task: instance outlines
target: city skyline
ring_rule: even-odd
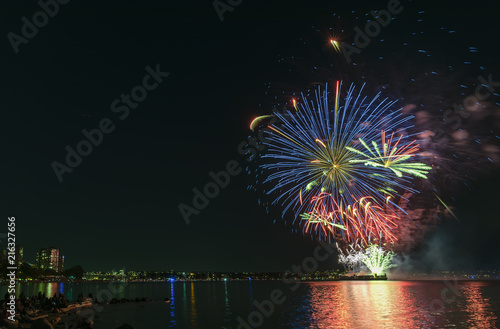
[[[64,256],[60,250],[54,247],[47,248],[43,248],[38,251],[36,255],[36,262],[35,266],[36,266],[40,269],[46,269],[53,270],[57,273],[62,273],[64,268]]]
[[[499,49],[490,37],[499,28],[488,23],[494,16],[486,3],[470,8],[442,2],[403,3],[404,10],[359,53],[352,53],[350,64],[331,47],[332,18],[342,23],[345,43],[353,42],[357,30],[365,28],[364,18],[373,10],[387,7],[387,3],[360,2],[352,14],[352,5],[325,1],[293,5],[283,2],[244,4],[224,13],[222,22],[212,2],[172,3],[152,1],[150,7],[128,0],[117,5],[110,3],[60,6],[58,14],[15,52],[8,38],[3,41],[4,100],[2,130],[7,138],[2,146],[7,157],[3,162],[6,188],[0,196],[9,207],[6,216],[15,216],[18,239],[30,261],[40,246],[55,245],[66,253],[65,266],[80,265],[87,270],[122,268],[246,271],[284,270],[312,255],[318,243],[301,232],[301,226],[277,206],[266,209],[259,201],[269,202],[261,189],[254,192],[256,163],[244,151],[252,137],[249,125],[255,117],[271,113],[274,108],[293,107],[291,99],[310,89],[314,83],[337,79],[348,68],[351,73],[342,76],[346,84],[361,81],[361,76],[374,77],[366,86],[367,95],[386,90],[388,97],[398,100],[402,96],[389,91],[388,77],[408,73],[385,63],[382,57],[395,49],[405,49],[404,40],[417,40],[422,49],[437,49],[431,54],[415,53],[438,61],[458,63],[462,52],[473,53],[475,65],[485,64],[482,76],[495,82],[498,63],[492,57]],[[436,219],[423,239],[410,242],[409,256],[418,269],[495,268],[500,260],[496,257],[498,224],[495,203],[500,175],[496,172],[486,177],[462,178],[467,185],[461,185],[453,199],[445,200],[459,220],[452,218]],[[22,35],[23,17],[31,19],[41,8],[34,2],[27,5],[8,0],[1,11],[3,31]],[[215,182],[212,173],[227,172],[229,162],[233,165],[229,183],[201,209],[193,207],[194,189],[203,190],[206,185]],[[460,84],[442,84],[434,90],[424,81],[425,93],[459,96],[466,91]],[[180,203],[188,205],[198,213],[190,216],[188,225],[179,208]],[[440,47],[441,41],[433,31],[440,30],[445,27],[450,47]],[[61,183],[52,165],[56,162],[73,170],[63,174]],[[337,266],[336,258],[320,264],[325,269]],[[436,115],[437,129],[451,125]],[[399,30],[402,44],[390,40]],[[468,75],[473,89],[479,75]],[[94,13],[100,14],[91,25],[88,20]],[[255,155],[262,151],[249,144]],[[465,21],[471,23],[468,27],[458,24]],[[393,86],[401,85],[395,77]]]

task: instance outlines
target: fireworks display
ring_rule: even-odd
[[[339,254],[339,260],[338,258],[339,263],[344,265],[346,271],[351,272],[359,271],[362,264],[363,252],[355,248],[354,244],[350,244],[346,251],[339,247],[337,242],[337,247]]]
[[[373,273],[380,273],[389,267],[395,252],[409,252],[422,243],[429,229],[446,217],[459,221],[454,209],[457,191],[469,188],[467,184],[500,161],[500,137],[499,94],[489,68],[477,61],[478,48],[465,43],[454,28],[429,26],[425,32],[423,22],[428,16],[425,10],[419,10],[415,17],[422,30],[408,31],[396,34],[384,31],[384,37],[376,41],[381,46],[359,47],[358,51],[350,51],[357,41],[349,45],[354,33],[344,24],[328,30],[326,60],[315,58],[310,70],[304,70],[304,62],[297,60],[295,73],[304,75],[308,83],[306,95],[297,96],[296,86],[290,87],[291,93],[287,99],[293,105],[285,110],[258,117],[251,123],[251,130],[262,129],[267,137],[263,143],[266,147],[259,160],[260,168],[251,173],[257,175],[257,184],[265,195],[263,203],[279,209],[284,220],[299,223],[304,234],[340,244],[340,262],[352,270],[366,265]],[[435,37],[446,38],[458,44],[438,55]],[[354,10],[347,18],[352,26],[364,26],[367,15],[354,14]],[[331,83],[332,79],[361,82],[362,88],[356,89],[353,84],[342,87],[342,82]],[[312,43],[303,42],[307,55],[319,52],[309,52]],[[325,31],[315,28],[324,37]],[[341,15],[334,15],[339,23]]]
[[[380,246],[376,244],[369,244],[366,248],[362,253],[360,258],[363,263],[368,267],[372,274],[380,275],[384,274],[387,269],[397,266],[391,263],[393,258],[396,254],[394,252],[389,250],[385,250]]]
[[[382,237],[391,243],[398,238],[391,232],[397,225],[398,217],[397,212],[402,210],[396,202],[401,198],[401,192],[407,191],[416,192],[411,183],[414,177],[425,178],[431,167],[417,161],[419,146],[414,136],[406,134],[410,117],[403,114],[392,101],[381,99],[380,94],[372,99],[362,96],[362,87],[359,93],[352,84],[348,89],[345,98],[341,98],[341,83],[337,82],[332,102],[330,103],[327,90],[317,89],[315,101],[311,103],[306,99],[298,105],[294,102],[295,111],[274,114],[278,122],[268,126],[270,136],[265,140],[269,151],[262,157],[269,160],[261,166],[269,173],[265,183],[271,184],[268,194],[276,196],[273,202],[283,205],[283,216],[290,210],[302,222],[305,233],[313,233],[324,239],[341,239],[346,242],[360,241],[364,246],[374,237]],[[252,121],[252,129],[260,121],[260,117]]]
[[[336,52],[341,53],[341,50],[339,42],[337,40],[331,39],[330,41],[333,47]]]
[[[384,249],[381,244],[371,243],[364,247],[353,243],[349,245],[345,252],[337,243],[337,247],[339,254],[339,263],[344,265],[348,272],[356,272],[361,270],[363,266],[366,266],[371,273],[379,276],[385,274],[387,270],[397,266],[391,262],[396,255],[395,251]]]

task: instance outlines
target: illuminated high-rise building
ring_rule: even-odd
[[[58,248],[50,247],[45,249],[41,249],[37,254],[36,261],[38,268],[43,269],[50,269],[55,271],[58,273],[62,273],[64,265],[64,256]]]
[[[15,262],[16,266],[19,266],[23,261],[23,247],[22,247],[17,244],[15,244],[15,250],[14,254],[15,258]],[[6,249],[2,250],[1,258],[1,262],[3,263],[7,263],[9,259],[8,257],[10,251]]]

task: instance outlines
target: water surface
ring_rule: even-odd
[[[425,328],[500,328],[500,281],[462,281],[456,282],[452,281],[363,281],[303,282],[299,284],[285,284],[279,281],[139,283],[120,284],[94,283],[73,284],[53,283],[25,284],[18,286],[18,294],[23,290],[27,296],[42,291],[49,295],[61,291],[71,300],[75,300],[80,292],[91,293],[107,298],[125,298],[148,297],[156,301],[148,303],[132,303],[106,306],[96,311],[95,329],[114,329],[126,322],[138,329],[167,328],[271,328]],[[0,290],[2,297],[7,289],[3,285]],[[171,303],[163,303],[164,297],[171,298]]]

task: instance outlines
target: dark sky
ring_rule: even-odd
[[[308,75],[289,69],[301,67],[306,71],[334,57],[328,46],[328,28],[346,25],[349,31],[357,24],[350,11],[363,13],[387,7],[387,1],[243,1],[220,20],[211,1],[72,1],[59,7],[59,12],[15,53],[7,37],[9,31],[21,35],[23,15],[30,20],[40,8],[36,1],[5,0],[0,5],[0,29],[4,36],[0,45],[1,63],[1,185],[0,194],[2,222],[7,223],[7,216],[16,216],[18,242],[24,247],[25,259],[34,261],[36,250],[55,245],[65,253],[67,266],[81,264],[86,270],[131,269],[241,271],[285,270],[311,256],[316,243],[301,234],[291,234],[292,226],[276,221],[257,204],[258,193],[246,190],[254,179],[243,172],[232,178],[230,184],[186,225],[178,209],[180,203],[192,204],[193,188],[201,188],[211,180],[209,172],[222,170],[231,159],[244,166],[246,161],[237,151],[238,145],[248,137],[248,124],[257,115],[270,112],[275,103],[286,101],[286,96],[306,85]],[[383,31],[366,52],[376,57],[377,50],[387,46],[376,41],[385,36],[411,31],[421,7],[428,11],[430,25],[459,26],[467,41],[476,38],[485,48],[485,63],[498,57],[494,2],[435,1],[431,4],[401,1],[406,10]],[[64,163],[68,145],[74,148],[84,137],[81,131],[95,129],[103,118],[109,118],[116,128],[70,173],[65,173],[60,183],[50,165],[55,161]],[[143,82],[146,65],[171,74],[123,119],[110,109],[113,101]],[[464,240],[450,239],[449,251],[466,243],[473,249],[482,238],[477,234]],[[467,232],[467,225],[446,229],[442,233],[458,237]],[[479,198],[464,209],[465,216],[473,217]],[[498,196],[495,186],[480,185],[477,190]],[[289,60],[293,55],[307,58],[304,62]],[[342,14],[344,21],[334,19],[333,12]],[[334,267],[337,262],[333,259],[324,267]],[[350,68],[343,64],[342,72]]]

